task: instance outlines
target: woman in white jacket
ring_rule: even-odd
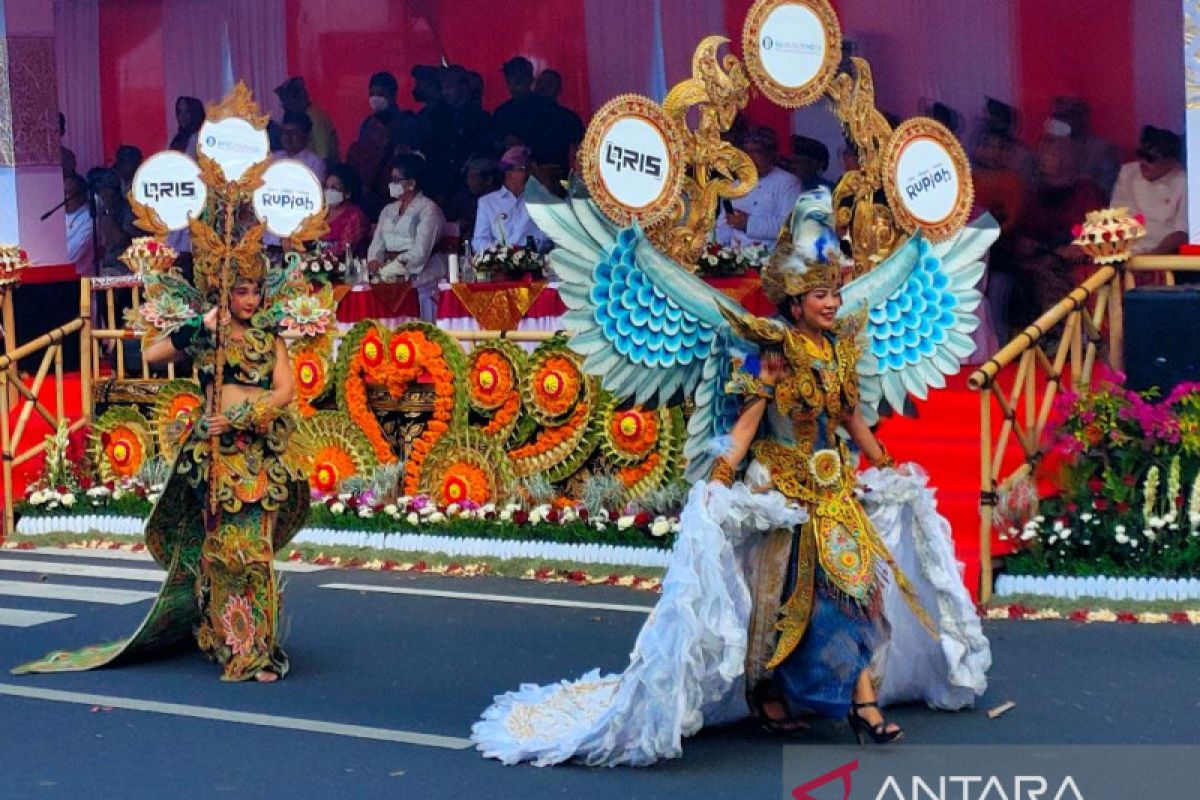
[[[390,282],[409,280],[419,295],[421,319],[432,323],[436,317],[438,284],[448,276],[445,255],[434,252],[444,225],[444,215],[436,204],[421,192],[426,171],[424,161],[418,156],[407,154],[396,157],[391,164],[389,191],[393,201],[382,210],[368,252],[368,267],[375,280]]]

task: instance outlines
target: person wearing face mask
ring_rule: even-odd
[[[375,279],[388,282],[408,279],[419,294],[422,321],[433,322],[436,318],[438,283],[448,275],[445,255],[433,252],[444,227],[444,215],[434,202],[421,192],[426,166],[419,156],[402,154],[394,159],[391,166],[389,193],[393,200],[381,213],[368,253],[368,268]]]
[[[398,81],[389,71],[374,73],[369,80],[368,101],[370,112],[361,125],[358,137],[360,141],[368,139],[373,118],[383,123],[388,133],[388,145],[390,152],[394,153],[402,147],[407,151],[419,150],[421,141],[420,127],[416,114],[411,111],[400,108],[397,101]]]
[[[329,247],[330,252],[343,259],[348,250],[351,256],[360,257],[365,254],[370,232],[369,220],[358,204],[361,193],[361,182],[356,172],[346,165],[337,165],[331,169],[324,182],[324,192],[329,230],[322,239]]]

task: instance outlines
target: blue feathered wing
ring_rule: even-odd
[[[999,234],[999,225],[986,213],[944,242],[932,243],[917,233],[875,269],[846,285],[842,291],[844,303],[838,316],[846,318],[866,310],[867,320],[862,333],[864,348],[858,366],[862,410],[869,424],[875,423],[882,400],[897,411],[902,410],[907,394],[925,399],[929,388],[944,388],[946,376],[956,374],[975,347],[971,335],[980,324],[976,311],[983,297],[976,287],[985,272],[984,256]]]
[[[722,388],[730,376],[732,356],[754,349],[733,336],[720,308],[746,314],[738,304],[679,267],[650,243],[637,223],[621,229],[605,218],[577,181],[573,183],[567,200],[558,199],[532,179],[525,192],[530,217],[557,245],[548,258],[561,283],[559,292],[566,306],[565,325],[576,333],[569,346],[584,357],[584,371],[600,377],[603,387],[619,398],[653,406],[679,396],[694,396],[695,410],[689,422],[684,454],[688,461],[687,477],[694,480],[706,475],[712,463],[712,443],[728,433],[737,417],[737,400],[726,396]]]

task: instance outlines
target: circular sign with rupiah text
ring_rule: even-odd
[[[889,205],[899,226],[909,232],[920,230],[932,241],[941,241],[950,237],[967,222],[973,199],[973,186],[966,154],[956,137],[944,125],[930,118],[916,117],[906,121],[895,129],[882,152],[884,188]]]

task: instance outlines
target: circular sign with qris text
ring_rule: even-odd
[[[648,98],[638,95],[622,95],[608,102],[595,115],[590,123],[580,151],[580,164],[585,183],[598,206],[616,223],[626,225],[636,218],[642,225],[650,225],[664,215],[676,200],[683,174],[681,147],[671,124],[661,107]]]
[[[199,166],[193,159],[182,153],[169,150],[152,155],[143,162],[135,173],[132,183],[131,194],[136,201],[153,209],[169,230],[177,231],[188,227],[189,219],[198,215],[204,207],[207,196],[207,188],[201,179]]]

